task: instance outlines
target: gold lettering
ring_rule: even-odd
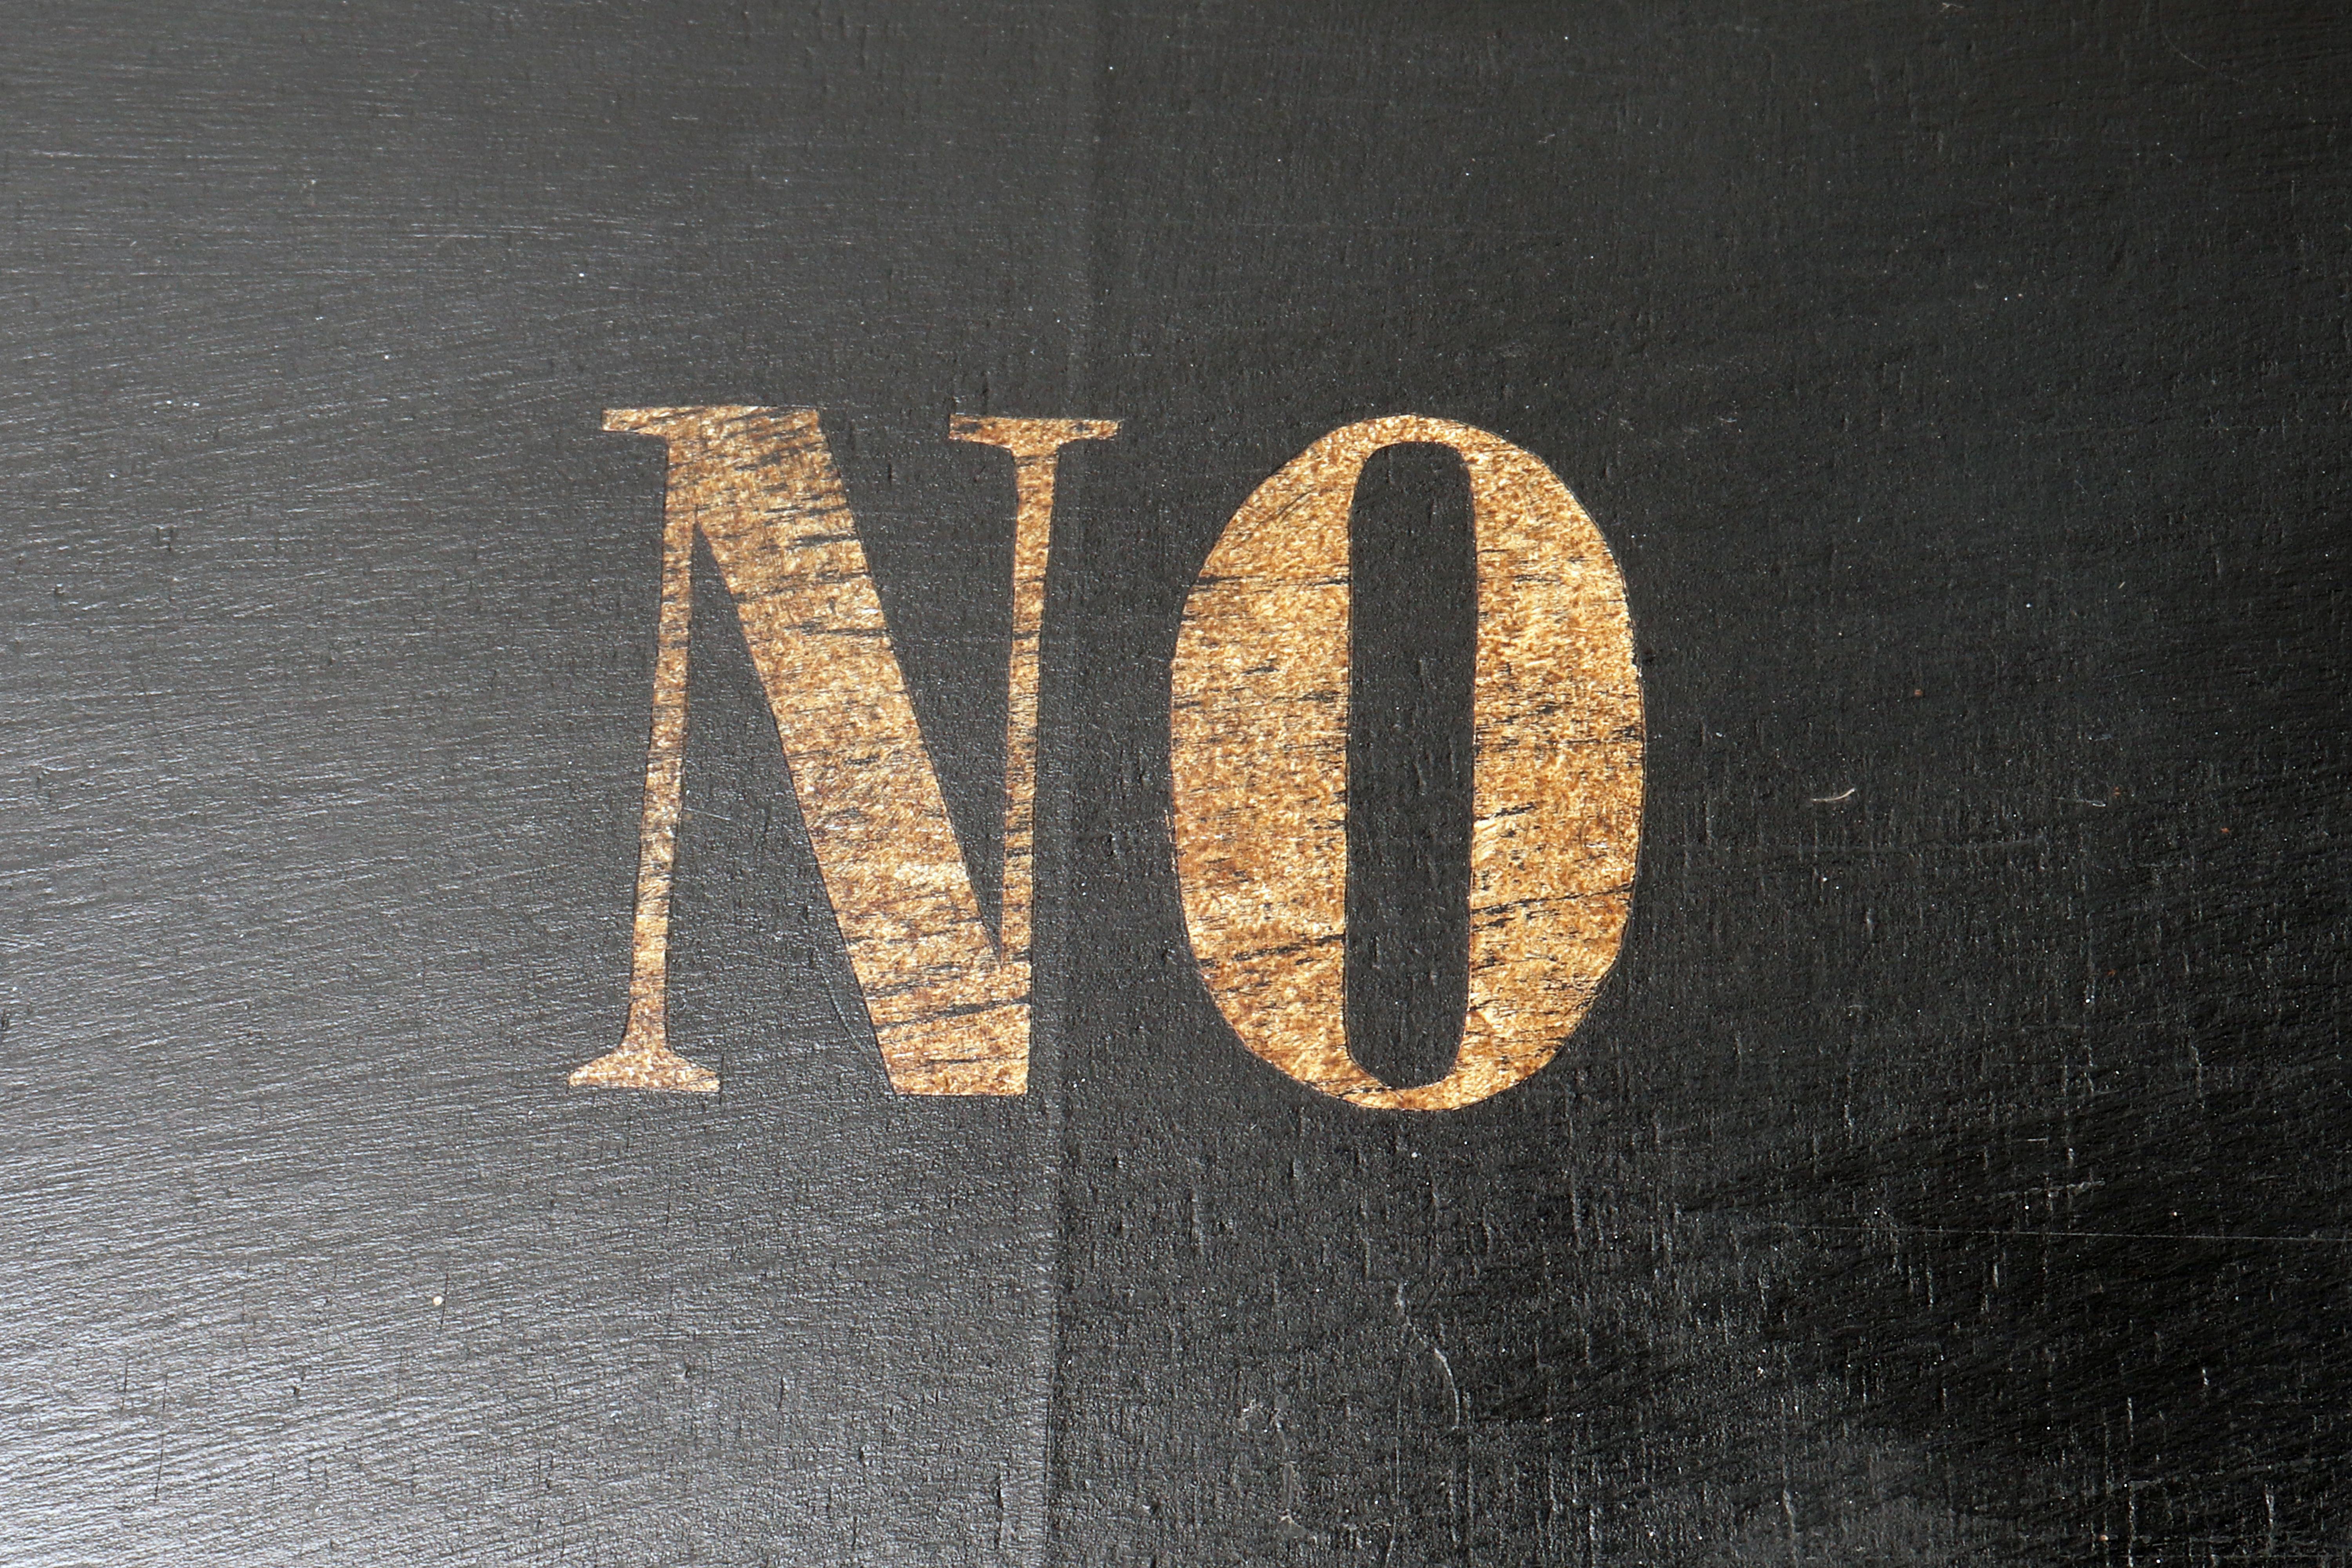
[[[633,942],[629,1017],[621,1047],[572,1073],[574,1085],[709,1092],[718,1077],[671,1050],[666,1037],[667,929],[684,747],[693,539],[709,542],[772,711],[822,875],[893,1087],[905,1094],[1017,1094],[1024,1092],[1028,1047],[1028,925],[1037,613],[1042,602],[1055,454],[1061,443],[1110,435],[1107,421],[974,421],[956,436],[1004,446],[1015,455],[1018,502],[1013,709],[1007,763],[1007,817],[1021,829],[1018,863],[1008,842],[1003,942],[986,929],[908,699],[846,498],[814,410],[720,406],[608,410],[604,427],[663,437],[669,449],[661,604]]]
[[[1118,433],[1117,421],[958,416],[950,418],[951,439],[1002,447],[1013,458],[1016,500],[1012,643],[1009,672],[1004,793],[1006,812],[1001,948],[1008,960],[1026,965],[1030,961],[1039,647],[1058,459],[1062,447],[1074,442],[1109,439]]]
[[[1449,421],[1402,415],[1349,425],[1321,438],[1258,488],[1228,524],[1189,595],[1171,673],[1171,757],[1177,868],[1193,951],[1209,988],[1247,1049],[1313,1089],[1371,1108],[1429,1111],[1465,1107],[1521,1081],[1547,1063],[1583,1016],[1617,953],[1627,915],[1640,827],[1643,742],[1642,700],[1622,578],[1601,536],[1570,491],[1539,459],[1496,436]],[[1363,1069],[1348,1052],[1343,1011],[1350,601],[1349,525],[1356,481],[1372,452],[1402,443],[1441,443],[1458,453],[1468,471],[1475,521],[1478,593],[1468,1005],[1458,1056],[1445,1078],[1421,1087],[1395,1089]]]

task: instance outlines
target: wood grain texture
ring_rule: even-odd
[[[1640,833],[1642,715],[1622,580],[1600,533],[1559,479],[1535,457],[1488,433],[1423,416],[1392,416],[1348,426],[1319,439],[1258,488],[1225,528],[1189,595],[1171,669],[1172,829],[1191,945],[1210,990],[1248,1048],[1318,1090],[1373,1109],[1444,1111],[1482,1101],[1542,1068],[1582,1018],[1616,955],[1628,910]],[[1344,981],[1351,614],[1349,515],[1366,461],[1384,447],[1434,444],[1458,455],[1468,474],[1476,574],[1466,1014],[1454,1065],[1433,1083],[1397,1089],[1367,1071],[1349,1052]]]
[[[2352,15],[2294,3],[1079,3],[22,2],[0,68],[0,1184],[10,1224],[0,1322],[0,1537],[9,1568],[275,1563],[1624,1565],[2340,1565],[2352,1533],[2352,1080],[2343,1058],[2352,912],[2345,407],[2352,404]],[[1511,1091],[1441,1116],[1365,1110],[1297,1084],[1240,1048],[1191,963],[1170,813],[1169,675],[1197,569],[1255,489],[1329,430],[1402,409],[1507,435],[1574,484],[1622,571],[1646,703],[1643,863],[1619,960],[1560,1055]],[[728,595],[698,596],[668,935],[667,1037],[725,1084],[716,1096],[569,1089],[625,1016],[662,572],[661,444],[598,431],[608,407],[816,407],[983,921],[998,878],[1014,572],[1003,454],[947,438],[952,416],[1118,414],[1119,439],[1064,451],[1039,647],[1031,1093],[901,1097],[880,1071],[769,701]],[[1472,742],[1465,481],[1392,447],[1358,488],[1349,754],[1379,798],[1343,945],[1375,1015],[1425,1019],[1462,987]],[[1443,1070],[1428,1038],[1391,1041],[1386,1081]]]
[[[572,1074],[575,1086],[716,1090],[716,1078],[677,1058],[662,1037],[667,925],[686,712],[683,668],[687,600],[671,578],[698,536],[710,547],[769,703],[828,895],[891,1084],[902,1094],[1000,1095],[1024,1092],[1028,1055],[1027,887],[1007,885],[1007,921],[1017,905],[1022,946],[1003,949],[985,924],[913,710],[845,494],[814,410],[721,406],[610,410],[605,427],[660,436],[670,455],[664,543],[664,593],[627,1033],[621,1047]],[[1034,720],[1034,668],[1026,703],[1014,687],[1013,714]],[[1026,816],[1028,778],[1008,769]],[[1006,864],[1026,884],[1026,823],[1020,858]]]
[[[688,720],[688,693],[693,597],[692,568],[702,498],[695,468],[673,463],[672,483],[665,505],[660,565],[660,596],[636,885],[631,929],[631,963],[627,1016],[623,1040],[616,1048],[575,1069],[567,1079],[574,1087],[610,1087],[660,1092],[718,1092],[718,1074],[677,1054],[667,1042],[669,924]],[[662,421],[653,410],[607,412],[606,429],[662,431]]]
[[[1099,914],[1071,976],[1054,1536],[1062,1562],[2147,1564],[2340,1556],[2347,1528],[2347,1085],[2334,1041],[2344,1017],[2346,484],[2334,437],[2346,389],[2343,14],[2177,4],[2055,13],[2026,5],[1124,6],[1107,15],[1093,397],[1128,421],[1087,500],[1117,522],[1084,557],[1097,675],[1066,700],[1088,723],[1071,832],[1074,901]],[[1623,571],[1648,708],[1642,878],[1617,966],[1560,1057],[1512,1091],[1444,1116],[1362,1111],[1267,1071],[1192,983],[1172,842],[1149,826],[1174,798],[1158,698],[1124,672],[1170,661],[1194,573],[1254,489],[1328,430],[1399,409],[1508,434],[1573,484]],[[1405,518],[1353,565],[1357,586],[1393,581],[1377,635],[1355,641],[1351,756],[1409,756],[1375,859],[1432,875],[1469,748],[1466,626],[1453,617],[1465,517],[1433,475],[1369,483],[1357,504]],[[1403,875],[1349,929],[1381,1012],[1439,990]],[[1411,625],[1454,626],[1429,669],[1379,670]]]
[[[1071,388],[1094,18],[1054,3],[964,19],[891,6],[263,5],[219,11],[123,0],[14,12],[0,293],[0,510],[7,794],[0,1137],[12,1287],[0,1296],[0,1561],[18,1564],[1032,1563],[1041,1554],[1053,1198],[1044,1097],[898,1096],[878,1064],[764,694],[704,545],[669,948],[668,1037],[724,1081],[718,1096],[570,1089],[564,1074],[614,1043],[625,1011],[664,529],[662,443],[599,430],[608,407],[745,404],[822,407],[951,812],[998,813],[1010,519],[1000,456],[945,440],[948,411],[1089,410]],[[950,167],[937,150],[984,125],[992,158]]]
[[[1039,661],[1049,562],[1056,471],[1063,448],[1076,442],[1111,439],[1118,431],[1116,420],[959,416],[950,419],[950,435],[955,440],[1002,448],[1013,458],[1015,495],[1013,598],[1004,745],[1003,839],[999,947],[1006,962],[1027,967],[1031,961]]]

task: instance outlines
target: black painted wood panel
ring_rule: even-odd
[[[0,1562],[49,1563],[2214,1563],[2352,1556],[2346,968],[2345,490],[2352,26],[2322,5],[1916,4],[350,5],[19,4],[0,67],[0,525],[6,529],[0,1116],[7,1289],[0,1294]],[[1224,521],[1264,478],[1335,426],[1387,412],[1462,420],[1536,452],[1578,492],[1623,567],[1649,705],[1644,847],[1626,947],[1589,1021],[1535,1079],[1460,1112],[1373,1113],[1318,1096],[1242,1050],[1192,969],[1169,847],[1168,672],[1184,594]],[[983,888],[996,876],[1012,489],[1003,456],[945,440],[950,411],[1119,418],[1121,436],[1065,455],[1045,637],[1033,1092],[1018,1100],[894,1099],[879,1070],[766,706],[721,595],[698,605],[672,969],[672,1038],[725,1076],[715,1101],[566,1088],[622,1028],[662,520],[659,448],[598,429],[604,407],[724,402],[822,407],[946,797]],[[1436,1077],[1459,996],[1469,616],[1459,475],[1406,448],[1359,492],[1352,1006],[1385,1072]]]

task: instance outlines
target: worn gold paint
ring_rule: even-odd
[[[1004,782],[1005,827],[1000,950],[1009,962],[1030,963],[1039,649],[1058,459],[1062,447],[1074,442],[1109,439],[1118,433],[1117,421],[955,416],[949,429],[952,439],[1002,447],[1013,458],[1016,506]]]
[[[1496,436],[1449,421],[1402,415],[1349,426],[1323,437],[1262,485],[1229,523],[1190,595],[1173,665],[1171,730],[1175,846],[1188,928],[1203,978],[1246,1047],[1305,1084],[1366,1107],[1432,1111],[1472,1104],[1524,1079],[1549,1061],[1584,1015],[1619,949],[1636,859],[1643,784],[1643,709],[1622,578],[1597,528],[1543,462]],[[1478,592],[1468,1006],[1454,1068],[1433,1084],[1397,1089],[1360,1068],[1346,1047],[1344,991],[1350,508],[1361,468],[1375,450],[1401,443],[1442,443],[1464,458],[1474,504]]]
[[[710,1089],[716,1079],[667,1049],[663,1030],[667,906],[685,727],[684,686],[691,542],[697,531],[709,543],[773,713],[821,871],[893,1086],[905,1094],[1018,1094],[1026,1087],[1028,965],[1000,955],[983,921],[909,702],[845,492],[813,409],[697,407],[609,410],[605,427],[660,436],[669,443],[664,603],[634,947],[631,1015],[622,1047],[573,1073],[572,1082],[656,1089]]]
[[[639,868],[634,916],[629,1012],[622,1046],[572,1073],[572,1085],[714,1093],[719,1086],[716,1073],[673,1052],[666,1040],[666,989],[668,917],[676,850],[687,721],[687,687],[692,603],[691,566],[696,511],[681,501],[674,479],[665,509],[651,731],[641,813]],[[637,426],[613,423],[629,410],[608,416],[606,429],[635,429]]]

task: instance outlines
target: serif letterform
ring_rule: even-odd
[[[1351,424],[1321,438],[1260,486],[1226,526],[1189,595],[1171,676],[1175,872],[1199,973],[1244,1047],[1304,1085],[1368,1108],[1437,1111],[1476,1103],[1538,1071],[1581,1020],[1619,952],[1641,834],[1643,702],[1621,574],[1598,529],[1545,463],[1497,436],[1444,420],[1402,415]],[[917,723],[846,495],[814,409],[710,406],[611,410],[605,428],[660,437],[668,447],[659,627],[641,832],[628,1022],[621,1046],[572,1074],[574,1085],[713,1092],[718,1076],[672,1049],[665,1032],[667,935],[685,743],[694,541],[707,541],[769,701],[832,908],[893,1088],[906,1094],[1013,1095],[1026,1090],[1038,650],[1056,469],[1065,446],[1115,437],[1112,420],[956,417],[950,437],[1001,447],[1013,458],[1015,521],[1001,922],[985,921]],[[1344,1006],[1350,609],[1349,515],[1358,478],[1373,453],[1398,444],[1440,444],[1459,455],[1470,480],[1477,587],[1467,1004],[1454,1066],[1435,1083],[1392,1088],[1349,1056]]]

